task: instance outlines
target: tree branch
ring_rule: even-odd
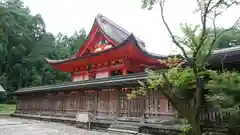
[[[163,9],[164,9],[164,2],[165,2],[165,0],[161,0],[159,1],[160,9],[161,9],[161,17],[163,22],[165,26],[166,27],[171,37],[174,44],[175,43],[178,48],[180,48],[181,51],[181,50],[188,63],[191,65],[191,67],[193,68],[193,72],[197,82],[199,81],[199,77],[198,77],[198,70],[197,70],[196,63],[193,62],[189,59],[189,57],[187,56],[186,52],[183,47],[181,46],[181,44],[176,40],[175,36],[173,34],[165,19],[165,17],[164,17],[164,10]],[[168,98],[172,100],[171,102],[173,103],[173,105],[175,104],[175,105],[179,105],[179,104],[182,103],[179,99],[176,103],[174,103],[173,99],[171,97],[169,97],[169,95],[167,93],[165,93],[165,96]],[[178,107],[178,106],[175,106],[179,108],[175,108],[181,111],[184,112],[185,109],[185,104],[184,103],[180,105],[184,105],[184,106]],[[162,74],[165,79],[165,80],[169,80],[166,77],[164,73]],[[197,93],[200,93],[202,91],[200,90],[200,92],[197,92]],[[177,104],[177,102],[181,102]],[[183,110],[182,108],[184,108]],[[194,110],[193,108],[192,110]],[[171,89],[168,89],[171,90]],[[194,59],[195,59],[195,58]],[[197,90],[198,90],[198,89]],[[168,96],[168,97],[167,96]],[[174,98],[175,98],[175,97]],[[190,109],[189,110],[190,110]]]
[[[216,4],[215,4],[206,12],[210,13],[213,9],[217,7],[223,2],[225,1],[223,0],[218,0],[220,1],[216,2]]]
[[[194,59],[195,58],[202,46],[202,45],[206,39],[206,24],[207,20],[208,12],[209,7],[212,1],[213,0],[209,0],[207,4],[205,6],[204,4],[204,9],[201,9],[201,15],[202,29],[202,33],[200,38],[200,42],[197,47],[193,55]]]
[[[214,36],[215,40],[217,37],[217,33],[216,28],[217,30],[216,25],[216,19],[217,15],[215,11],[214,13],[213,24],[214,32]]]
[[[209,0],[206,6],[205,7],[203,12],[201,8],[201,15],[202,13],[204,14],[202,19],[203,31],[201,36],[200,43],[197,49],[196,48],[196,52],[198,52],[206,38],[205,34],[206,30],[206,18],[207,18],[209,13],[210,13],[215,9],[214,14],[213,20],[214,30],[214,38],[217,39],[216,30],[216,26],[215,21],[217,16],[221,14],[234,4],[236,3],[234,2],[230,3],[232,4],[226,5],[226,6],[222,12],[217,13],[215,7],[216,8],[219,7],[224,1],[225,0],[220,0],[217,2],[211,7],[210,7],[212,0]],[[210,51],[212,51],[213,47],[214,43],[215,45],[216,39],[213,44],[210,45]],[[199,5],[200,7],[201,5],[201,4],[199,0],[197,0]],[[204,59],[203,64],[206,62]],[[220,37],[223,33],[220,35],[219,35]],[[209,55],[206,56],[209,57]]]
[[[183,48],[179,42],[178,42],[173,34],[173,33],[167,23],[164,16],[164,6],[165,0],[158,0],[160,7],[161,12],[161,16],[162,20],[170,35],[173,42],[182,52],[185,58],[190,65],[193,69],[194,74],[196,78],[197,81],[198,79],[198,74],[197,76],[198,72],[197,67],[196,68],[196,63],[192,62],[189,57],[188,57],[186,52],[184,48]]]
[[[210,49],[209,49],[207,54],[202,63],[202,64],[206,63],[206,62],[210,56],[212,52],[212,50],[216,42],[224,33],[229,31],[233,29],[239,22],[240,20],[240,16],[236,21],[232,26],[232,27],[229,28],[224,30],[219,34],[217,35],[216,33],[215,36],[216,36],[213,40],[210,45]],[[216,27],[214,31],[216,32]]]
[[[173,33],[167,23],[164,16],[164,6],[165,0],[158,0],[159,5],[160,7],[161,13],[161,17],[164,24],[167,29],[167,30],[169,33],[171,37],[172,41],[182,52],[188,63],[192,65],[192,63],[188,56],[187,55],[186,51],[185,50],[181,45],[176,39],[174,35],[173,34]]]
[[[227,56],[227,54],[226,52],[224,56],[221,60],[221,67],[224,72],[224,62],[223,62]]]
[[[188,117],[191,117],[194,113],[194,109],[190,106],[188,106],[188,103],[184,100],[182,100],[177,97],[173,94],[171,92],[172,88],[171,84],[169,80],[164,72],[162,72],[162,75],[165,81],[165,86],[168,88],[164,89],[166,88],[160,88],[163,95],[172,103],[173,107],[179,111],[180,112],[184,114]]]

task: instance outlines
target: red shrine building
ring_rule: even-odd
[[[72,82],[59,84],[27,88],[22,88],[15,92],[17,99],[17,106],[15,114],[16,115],[47,118],[51,119],[56,118],[75,119],[77,113],[84,113],[88,112],[95,123],[100,120],[113,121],[124,119],[126,121],[133,122],[152,119],[158,119],[162,120],[167,119],[174,119],[176,115],[175,111],[166,99],[161,95],[159,91],[149,91],[146,96],[130,100],[125,95],[140,86],[139,81],[146,82],[147,78],[146,69],[160,70],[168,68],[166,62],[167,56],[156,55],[146,51],[145,43],[107,18],[99,14],[95,19],[91,30],[86,40],[82,46],[72,57],[66,59],[56,60],[47,59],[47,62],[55,69],[63,72],[67,72],[72,75]]]
[[[47,59],[48,63],[54,68],[61,71],[72,73],[72,82],[78,81],[98,79],[102,78],[106,78],[118,75],[122,75],[124,76],[129,74],[143,72],[146,68],[157,69],[167,68],[166,64],[162,61],[166,59],[166,57],[153,54],[146,51],[144,42],[134,36],[119,26],[102,15],[98,15],[95,20],[91,30],[89,34],[88,38],[83,45],[75,55],[70,58],[61,60],[51,60]]]

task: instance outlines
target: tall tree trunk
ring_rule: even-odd
[[[200,115],[198,115],[199,113],[195,114],[194,115],[189,121],[189,123],[192,127],[192,130],[191,131],[193,135],[201,135],[202,133],[200,122]]]
[[[195,121],[195,122],[190,125],[192,125],[192,129],[193,135],[201,135],[202,133],[201,129],[200,122]]]

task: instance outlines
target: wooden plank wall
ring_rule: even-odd
[[[144,104],[145,100],[144,97],[140,98],[133,99],[129,100],[126,95],[131,93],[134,89],[135,88],[122,88],[120,93],[120,112],[119,117],[142,117],[144,115],[146,106]]]
[[[18,96],[16,102],[16,113],[24,114],[43,115],[59,116],[70,117],[75,118],[77,112],[88,112],[92,114],[97,117],[113,118],[120,117],[144,117],[148,119],[154,118],[161,119],[171,119],[176,111],[167,100],[162,98],[162,96],[159,91],[149,91],[148,95],[137,99],[128,100],[125,95],[132,92],[133,88],[121,88],[119,89],[112,89],[80,91],[67,93],[59,92],[61,93],[56,93],[36,95],[28,95]],[[227,114],[223,114],[209,108],[202,112],[201,118],[205,123],[209,123],[213,122],[218,123],[225,123],[225,117],[230,116]],[[163,103],[165,103],[165,109],[163,104]]]
[[[47,94],[43,95],[37,95],[28,97],[26,96],[18,97],[17,104],[17,112],[22,113],[27,113],[45,115],[60,116],[71,117],[75,117],[77,112],[88,112],[95,116],[104,117],[142,117],[144,116],[149,117],[154,116],[158,116],[158,114],[163,112],[167,113],[173,111],[167,107],[167,100],[163,100],[166,104],[165,109],[161,108],[162,104],[162,100],[161,95],[158,91],[152,91],[146,96],[130,100],[126,98],[126,94],[131,93],[134,88],[120,88],[118,89],[114,89],[92,90],[79,91],[67,92],[63,93],[63,92]]]
[[[114,89],[105,89],[101,91],[99,91],[95,94],[97,94],[97,111],[96,109],[97,114],[95,115],[99,116],[114,117],[116,114],[116,90]]]

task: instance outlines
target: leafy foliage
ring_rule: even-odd
[[[240,30],[239,28],[235,28],[230,31],[225,32],[225,33],[220,36],[218,41],[216,43],[216,47],[215,45],[214,49],[219,49],[231,47],[238,46],[240,45]],[[217,31],[217,33],[222,33],[220,32],[224,31],[224,28],[218,28]],[[211,29],[210,32],[213,32]]]
[[[49,84],[53,84],[71,80],[70,79],[70,74],[59,71],[53,69],[46,63],[45,58],[57,59],[66,58],[72,56],[80,47],[86,38],[86,34],[84,29],[77,32],[72,36],[67,36],[60,34],[56,36],[50,33],[46,32],[44,20],[42,18],[40,14],[32,15],[29,8],[25,7],[22,1],[18,0],[4,0],[0,2],[0,15],[1,13],[0,23],[0,83],[6,90],[9,93],[18,89],[22,87],[26,87]]]
[[[192,90],[196,87],[195,82],[194,76],[190,68],[180,68],[176,67],[169,69],[166,73],[166,77],[168,78],[172,88],[171,93],[176,95],[178,98],[182,99],[189,98],[187,99],[192,99],[193,97],[191,90]],[[165,88],[166,83],[164,77],[161,72],[159,72],[149,71],[149,78],[148,80],[149,88]]]
[[[239,110],[240,100],[240,73],[235,71],[235,72],[226,71],[222,73],[220,73],[214,72],[216,73],[211,76],[211,79],[207,85],[207,89],[209,89],[212,94],[207,96],[209,101],[214,102],[214,104],[217,108],[221,109],[226,108],[233,107],[236,109],[238,108]]]
[[[206,94],[206,99],[213,104],[215,108],[216,108],[221,112],[229,114],[227,118],[227,123],[229,127],[229,134],[239,134],[240,132],[239,128],[240,126],[240,73],[236,71],[226,71],[221,73],[219,72],[215,72],[211,77],[211,79],[206,86],[207,90],[208,88],[210,92],[207,96]]]

